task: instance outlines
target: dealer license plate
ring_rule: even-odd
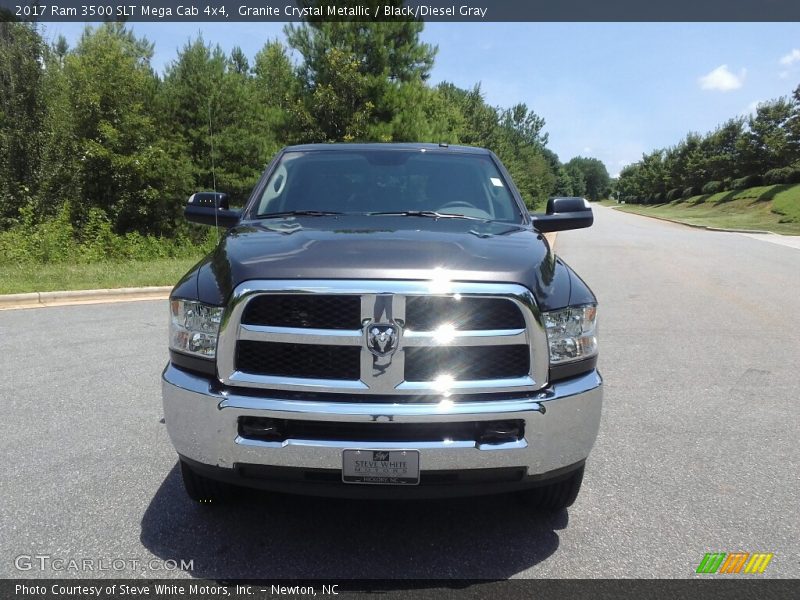
[[[375,450],[347,449],[343,452],[342,480],[346,483],[384,485],[417,485],[419,481],[419,450]]]

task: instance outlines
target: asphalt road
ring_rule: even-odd
[[[745,236],[705,232],[598,207],[593,229],[561,233],[557,250],[586,279],[601,301],[601,369],[607,384],[601,433],[588,464],[582,495],[571,509],[551,517],[531,514],[511,496],[401,504],[343,501],[254,494],[225,509],[193,505],[185,496],[162,419],[159,376],[166,359],[167,303],[154,301],[0,312],[0,395],[3,410],[0,521],[0,577],[91,576],[91,572],[15,569],[15,557],[39,554],[55,559],[147,561],[152,558],[194,561],[192,571],[146,571],[147,576],[224,578],[247,577],[400,577],[429,578],[586,577],[690,577],[706,551],[772,552],[775,556],[762,577],[797,577],[800,572],[800,445],[800,342],[800,250]],[[94,573],[101,576],[142,576],[142,566]]]

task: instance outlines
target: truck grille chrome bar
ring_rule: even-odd
[[[218,377],[225,385],[282,390],[384,395],[398,394],[439,395],[529,391],[541,388],[546,382],[548,359],[546,336],[539,311],[531,292],[522,286],[510,284],[451,282],[438,277],[435,281],[256,280],[238,285],[222,320],[217,351]],[[359,329],[341,328],[357,321],[362,325]],[[320,327],[326,320],[333,325],[330,329]],[[407,314],[409,306],[414,306],[414,315]]]

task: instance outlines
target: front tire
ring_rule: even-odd
[[[585,468],[582,466],[574,471],[566,478],[544,486],[520,492],[520,497],[526,505],[536,510],[554,512],[570,507],[575,501],[579,493],[582,483]]]
[[[229,484],[211,479],[201,475],[196,472],[184,461],[180,459],[181,472],[184,488],[190,499],[198,503],[210,505],[223,503],[229,500],[233,497],[233,487]]]

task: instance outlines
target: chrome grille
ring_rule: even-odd
[[[219,378],[227,385],[284,390],[383,395],[439,395],[521,391],[538,389],[545,383],[548,365],[546,338],[537,306],[530,291],[519,285],[437,281],[252,281],[239,285],[223,318],[217,352]],[[394,351],[381,356],[382,343],[397,343]]]

